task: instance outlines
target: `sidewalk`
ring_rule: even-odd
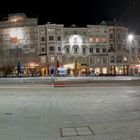
[[[125,81],[140,80],[140,77],[128,76],[115,76],[111,77],[24,77],[4,78],[0,78],[0,84],[8,84],[6,83],[13,84],[18,84],[16,83],[20,84],[24,83],[25,84],[44,84],[49,85],[55,82],[63,81],[66,82],[73,82],[71,81],[79,82],[83,81],[87,82],[96,81]]]

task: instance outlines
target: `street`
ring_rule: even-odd
[[[8,85],[0,85],[0,139],[3,140],[140,140],[140,86],[112,86],[110,87],[105,85],[103,86],[96,86],[84,87],[83,85],[80,87],[58,87],[60,88],[47,87],[44,85],[39,84],[33,85]]]

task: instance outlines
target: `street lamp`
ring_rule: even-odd
[[[134,35],[133,34],[129,34],[128,37],[128,41],[129,53],[129,67],[131,64],[131,52],[132,42],[134,39]],[[130,74],[130,69],[129,72]]]
[[[134,37],[133,34],[129,34],[128,36],[128,40],[131,41],[132,41]]]

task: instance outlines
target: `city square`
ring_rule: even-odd
[[[99,82],[95,84],[89,83],[85,87],[83,83],[78,86],[57,87],[47,86],[46,83],[44,84],[35,83],[29,84],[22,83],[18,84],[7,84],[5,83],[0,85],[0,139],[5,140],[72,140],[140,140],[140,94],[140,90],[139,81],[137,81],[132,84],[127,85],[128,81],[124,81],[125,85],[117,85],[117,81],[114,81],[114,84],[109,83],[106,81],[107,84],[105,85]]]

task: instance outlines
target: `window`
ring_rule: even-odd
[[[118,39],[120,39],[120,34],[118,34]]]
[[[96,64],[99,64],[100,62],[100,58],[96,58]]]
[[[117,57],[117,62],[122,62],[122,57],[123,56],[119,55]]]
[[[66,51],[66,53],[69,53],[69,48],[67,46]]]
[[[80,47],[78,45],[74,45],[73,47],[74,53],[78,53],[78,49]]]
[[[77,38],[75,36],[74,41],[74,43],[77,43]]]
[[[91,57],[90,60],[91,65],[93,61]]]
[[[45,48],[41,48],[41,52],[45,52]]]
[[[40,59],[41,63],[46,63],[46,57],[45,56],[41,56]]]
[[[135,57],[132,57],[131,60],[133,63],[135,61]]]
[[[76,46],[74,49],[74,53],[78,53],[78,48]]]
[[[89,39],[90,44],[91,43],[93,43],[93,38],[91,36]]]
[[[102,48],[102,52],[105,53],[106,53],[106,48]]]
[[[61,47],[58,47],[58,51],[61,51]]]
[[[74,31],[74,34],[77,34],[77,31]]]
[[[124,62],[127,62],[128,61],[127,57],[124,57]]]
[[[99,28],[96,28],[95,31],[98,32],[99,32]]]
[[[110,62],[113,63],[114,61],[114,56],[110,56]]]
[[[45,28],[40,28],[40,34],[44,35],[45,33]]]
[[[54,36],[49,36],[49,41],[53,41],[54,40]]]
[[[96,43],[99,43],[100,42],[100,38],[99,37],[95,39]]]
[[[10,40],[11,43],[17,43],[17,37],[11,37]]]
[[[54,51],[54,46],[50,46],[49,49],[49,51]]]
[[[54,62],[55,60],[54,56],[51,56],[50,59],[51,62]]]
[[[57,41],[61,41],[61,36],[57,36]]]
[[[84,46],[82,49],[83,54],[84,53],[86,53],[86,48]]]
[[[104,58],[102,59],[103,63],[107,63],[107,58]]]
[[[90,53],[93,53],[93,48],[90,48]]]
[[[100,53],[100,48],[96,48],[96,53]]]
[[[41,37],[41,41],[45,41],[45,37]]]
[[[104,43],[106,43],[106,38],[104,36],[102,39],[101,37],[101,42]]]
[[[113,39],[114,38],[112,33],[111,35],[110,33],[110,39]]]
[[[52,32],[50,33],[54,32],[54,29],[53,28],[48,28],[48,32]]]

